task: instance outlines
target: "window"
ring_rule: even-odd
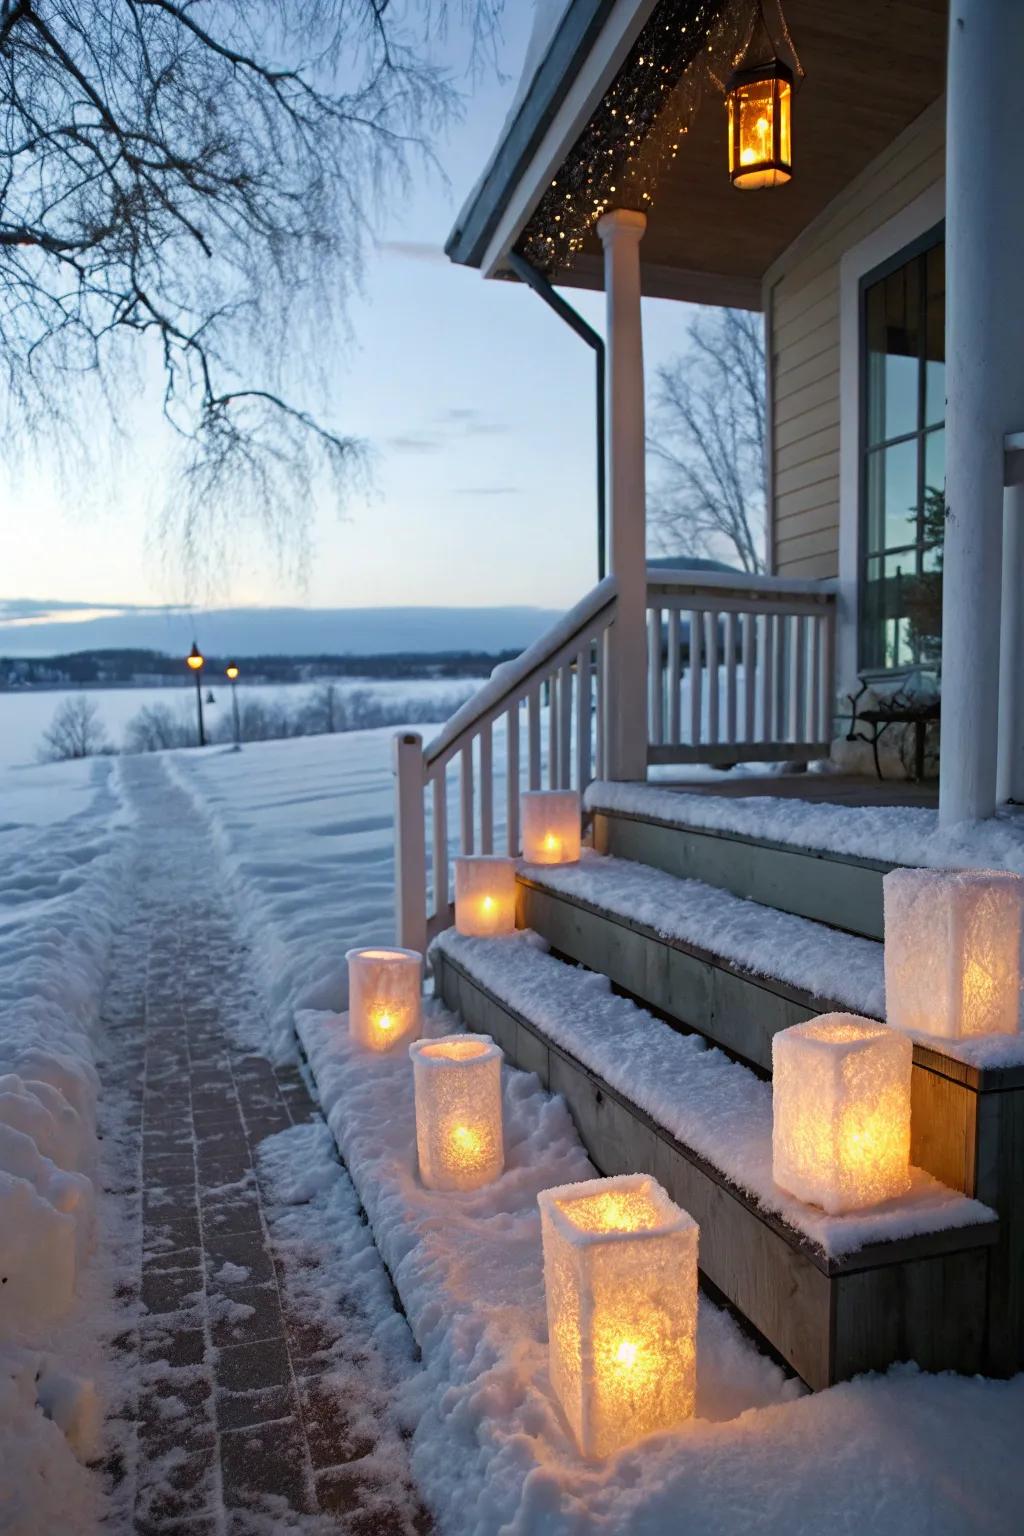
[[[945,307],[944,247],[941,227],[862,281],[863,439],[861,482],[861,572],[860,665],[866,669],[896,669],[918,664],[938,666],[941,646],[941,580],[944,521]]]

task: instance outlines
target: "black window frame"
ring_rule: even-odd
[[[860,277],[858,287],[858,388],[859,410],[858,452],[857,655],[859,672],[880,675],[886,673],[897,675],[920,663],[909,662],[890,666],[867,661],[865,654],[866,626],[865,608],[868,560],[874,556],[868,547],[868,487],[867,464],[869,451],[881,452],[902,442],[916,439],[918,452],[917,481],[920,493],[924,475],[924,461],[928,436],[945,428],[945,412],[942,425],[922,426],[920,419],[914,431],[874,444],[869,443],[868,393],[869,367],[867,291],[890,275],[945,242],[946,223],[945,218]],[[924,389],[923,367],[918,383],[919,411]],[[908,541],[907,550],[920,551],[920,538],[915,542]],[[922,284],[922,320],[926,293]],[[872,552],[884,560],[889,552]]]

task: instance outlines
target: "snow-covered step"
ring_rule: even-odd
[[[978,1370],[993,1365],[985,1332],[989,1257],[999,1232],[991,1210],[916,1169],[910,1196],[855,1216],[830,1217],[783,1194],[771,1179],[771,1090],[767,1082],[694,1036],[685,1036],[612,991],[606,979],[552,957],[532,933],[501,940],[472,940],[447,930],[432,946],[436,990],[469,1028],[493,1034],[514,1065],[536,1072],[543,1085],[565,1097],[589,1157],[602,1172],[650,1171],[701,1224],[701,1272],[733,1304],[810,1385],[817,1388],[907,1357],[930,1369]]]
[[[677,876],[692,877],[740,896],[878,941],[883,937],[882,878],[896,859],[893,819],[933,818],[932,812],[910,809],[835,806],[782,798],[727,799],[668,790],[653,785],[598,782],[590,786],[585,801],[592,814],[593,845],[600,852],[647,864]],[[905,863],[919,863],[920,851],[916,841],[907,845]]]
[[[522,867],[519,878],[519,923],[540,933],[555,950],[605,975],[637,998],[766,1071],[771,1069],[771,1038],[779,1030],[825,1011],[840,1009],[876,1017],[884,1017],[884,983],[881,945],[736,896],[697,880],[680,878],[643,864],[587,852],[577,865]]]

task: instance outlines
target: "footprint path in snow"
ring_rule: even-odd
[[[128,920],[114,948],[104,1019],[111,1078],[119,1097],[136,1099],[117,1130],[123,1153],[141,1158],[138,1181],[126,1176],[119,1195],[135,1200],[140,1229],[138,1327],[118,1339],[126,1388],[111,1423],[111,1514],[119,1528],[170,1536],[257,1536],[274,1532],[344,1532],[359,1536],[414,1536],[430,1528],[409,1476],[406,1442],[418,1382],[411,1336],[393,1306],[389,1283],[346,1173],[296,1067],[275,1065],[260,1051],[266,1020],[206,829],[158,757],[125,760],[120,771],[136,817],[137,850]]]

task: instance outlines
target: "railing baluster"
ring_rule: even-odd
[[[726,709],[725,740],[731,744],[736,741],[737,699],[736,625],[736,615],[731,610],[726,616],[724,633],[726,656]]]
[[[480,848],[482,854],[488,855],[493,853],[493,745],[492,728],[490,724],[486,724],[481,727],[479,738],[480,748],[479,756],[480,776]]]
[[[472,739],[462,749],[460,755],[460,852],[470,856],[474,851],[474,797],[473,774],[473,747]]]
[[[717,611],[711,611],[706,615],[707,625],[708,721],[708,742],[715,745],[719,740],[719,615]]]
[[[755,741],[756,670],[755,666],[756,616],[745,612],[742,616],[742,647],[744,684],[743,739],[748,742]]]
[[[819,622],[823,628],[823,636],[821,670],[821,701],[823,732],[822,739],[831,742],[833,731],[833,713],[835,705],[835,686],[834,673],[836,608],[834,604],[830,604],[826,614]]]
[[[702,727],[702,682],[703,660],[703,612],[691,611],[689,617],[690,708],[690,744],[694,746],[700,745],[704,739]]]
[[[668,610],[668,739],[671,744],[678,745],[681,739],[680,619],[679,609],[673,607]]]
[[[506,716],[506,844],[508,856],[517,857],[519,850],[520,742],[519,699],[511,704]]]
[[[663,681],[661,643],[661,609],[651,607],[648,611],[648,737],[651,744],[660,745],[664,741],[663,720]]]
[[[548,679],[548,770],[547,781],[549,790],[559,788],[559,768],[558,761],[559,747],[557,693],[557,673],[552,672]]]
[[[760,738],[764,742],[772,741],[773,737],[772,707],[774,694],[773,679],[774,639],[773,631],[774,616],[766,613],[758,620],[760,635]]]
[[[789,676],[790,686],[788,729],[788,739],[796,743],[805,739],[804,711],[806,675],[806,636],[804,619],[798,615],[791,618],[791,642]]]
[[[773,668],[774,686],[772,735],[769,740],[783,741],[786,727],[786,673],[785,666],[788,620],[784,613],[776,613],[773,617]]]
[[[605,773],[606,753],[605,739],[607,707],[607,650],[610,628],[606,628],[597,639],[595,647],[597,672],[595,732],[595,746],[596,774],[598,779],[603,779]]]
[[[591,666],[591,643],[589,639],[577,655],[576,666],[576,784],[581,798],[591,780],[591,705],[592,689]]]
[[[447,766],[443,763],[434,775],[432,787],[432,839],[433,881],[435,913],[443,919],[449,904],[447,804]]]
[[[821,699],[820,676],[821,652],[821,633],[819,621],[815,616],[807,620],[810,636],[808,677],[807,686],[807,736],[810,741],[821,740]]]
[[[528,786],[530,790],[539,790],[541,786],[541,766],[542,756],[540,686],[536,685],[530,689],[527,698],[528,770]]]
[[[571,666],[566,662],[559,670],[558,697],[558,736],[559,740],[558,757],[559,775],[558,788],[566,789],[571,786],[572,707],[573,680]]]

